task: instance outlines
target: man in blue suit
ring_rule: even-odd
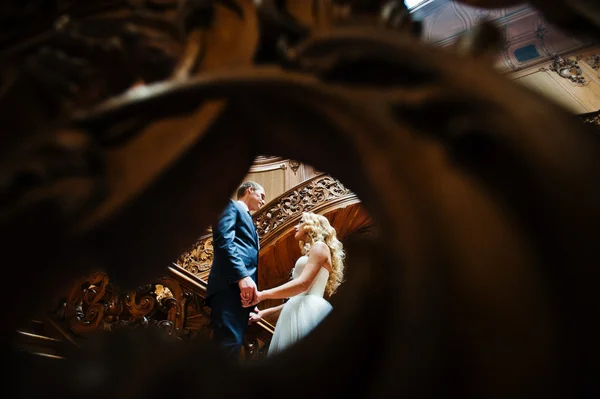
[[[247,181],[240,186],[237,192],[237,201],[230,200],[213,229],[213,239],[214,257],[209,276],[206,301],[211,309],[211,316],[214,329],[214,338],[225,350],[227,355],[237,360],[240,352],[248,325],[250,309],[242,306],[241,299],[253,301],[255,299],[259,246],[259,238],[250,213],[259,209],[265,204],[265,191],[257,182]]]

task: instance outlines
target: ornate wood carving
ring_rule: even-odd
[[[303,212],[312,210],[316,207],[332,200],[351,194],[349,190],[342,185],[342,183],[330,176],[324,175],[320,175],[303,183],[267,204],[259,211],[254,216],[255,222],[260,239],[271,234],[278,228],[290,220],[298,216]]]
[[[157,328],[162,330],[169,336],[183,340],[198,339],[211,340],[212,336],[210,309],[204,303],[205,288],[197,284],[192,284],[180,275],[158,278],[154,282],[130,291],[122,291],[111,282],[107,274],[103,272],[97,272],[76,281],[67,295],[57,299],[52,319],[77,343],[77,338],[88,337],[99,331],[113,331],[124,328]],[[243,359],[248,360],[262,358],[266,355],[274,328],[268,323],[262,322],[249,328],[244,343]]]
[[[189,339],[197,333],[197,329],[190,329],[187,325],[186,320],[189,306],[197,312],[202,311],[200,298],[195,294],[184,288],[175,279],[168,277],[158,278],[155,282],[127,292],[123,291],[110,282],[108,275],[103,272],[98,272],[80,279],[74,283],[68,295],[58,299],[54,315],[57,321],[68,331],[77,336],[86,336],[99,330],[112,331],[119,328],[154,326],[165,330],[167,334],[178,338]]]
[[[289,163],[290,168],[293,172],[295,175],[301,164],[300,162],[292,160],[290,160]]]
[[[103,273],[97,273],[80,280],[74,284],[66,300],[62,303],[63,307],[62,319],[66,321],[69,327],[70,331],[78,335],[97,330],[105,319],[106,312],[106,322],[110,323],[114,320],[114,316],[123,312],[123,305],[120,298],[114,296],[113,288],[108,286],[109,282],[108,276]],[[104,301],[105,296],[108,296],[108,300]],[[107,329],[103,325],[102,329]]]
[[[581,56],[577,56],[575,60],[567,58],[554,54],[552,57],[552,63],[549,68],[563,78],[569,79],[572,82],[579,85],[583,85],[587,83],[587,79],[583,76],[583,72],[577,61],[581,60]]]
[[[584,58],[584,61],[588,64],[595,70],[600,70],[600,54],[594,54]]]
[[[176,262],[176,264],[188,271],[194,275],[199,277],[203,276],[205,271],[209,270],[212,263],[214,252],[212,234],[201,237],[198,241],[197,241],[190,251],[183,254]]]

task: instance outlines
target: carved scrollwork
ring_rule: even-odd
[[[176,262],[178,265],[196,276],[210,269],[212,262],[214,250],[213,247],[213,240],[212,235],[201,237],[190,251],[182,255]]]
[[[585,85],[587,82],[586,78],[583,76],[583,72],[578,62],[583,57],[579,56],[574,60],[567,58],[562,57],[556,54],[552,55],[552,63],[549,68],[560,76],[564,78],[568,79],[572,82],[579,85]]]
[[[156,299],[154,295],[154,286],[149,284],[142,288],[137,292],[131,292],[126,295],[125,304],[130,316],[127,321],[132,325],[139,324],[143,326],[147,326],[149,322],[149,317],[153,316],[156,302]]]
[[[197,308],[198,299],[196,294],[182,288],[178,281],[168,277],[163,277],[152,283],[128,292],[123,292],[110,283],[106,273],[100,272],[76,281],[68,296],[58,301],[58,305],[55,310],[54,317],[66,330],[77,336],[84,336],[100,330],[111,331],[121,328],[140,327],[144,328],[152,326],[164,329],[168,335],[188,338],[192,336],[195,329],[186,325],[187,311],[188,305]]]
[[[187,308],[190,303],[196,307],[195,294],[185,290],[181,287],[177,281],[171,278],[164,277],[159,280],[161,284],[157,284],[156,287],[161,286],[163,291],[163,295],[157,295],[156,300],[158,306],[162,313],[166,315],[166,319],[157,321],[157,326],[166,329],[169,335],[174,335],[180,337],[189,333],[189,329],[185,328],[187,313]]]
[[[289,164],[290,168],[293,172],[295,175],[301,164],[300,162],[292,160],[290,160]]]
[[[155,289],[156,297],[157,301],[161,301],[164,299],[169,298],[173,298],[173,294],[169,289],[169,288],[164,286],[160,284],[157,284]]]
[[[260,238],[272,232],[292,218],[299,215],[303,212],[309,211],[319,205],[336,198],[339,198],[350,193],[340,182],[330,176],[324,176],[322,175],[307,181],[291,191],[281,196],[274,202],[264,207],[254,215],[258,233]]]
[[[584,58],[584,61],[589,65],[595,70],[600,70],[600,54],[594,54]]]
[[[65,306],[61,308],[62,315],[74,333],[80,334],[95,330],[100,326],[105,312],[105,308],[102,302],[107,292],[107,287],[109,283],[108,277],[103,273],[95,273],[88,277],[78,280],[74,285],[67,297]],[[110,309],[115,308],[111,306]]]

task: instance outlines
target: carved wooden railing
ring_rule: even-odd
[[[105,272],[97,272],[77,280],[73,283],[69,292],[58,296],[50,316],[50,323],[69,341],[79,348],[81,340],[100,331],[114,331],[125,328],[157,328],[163,330],[165,334],[176,339],[189,340],[201,337],[211,338],[212,334],[211,328],[210,309],[204,305],[206,286],[203,281],[175,265],[169,269],[172,277],[161,277],[146,285],[134,290],[124,291],[117,287]],[[268,323],[262,322],[249,329],[244,346],[244,358],[249,359],[265,356],[274,328]]]
[[[209,229],[209,233],[201,236],[190,251],[184,254],[174,263],[206,283],[214,255],[212,229]]]
[[[261,247],[266,247],[283,231],[288,227],[297,223],[303,212],[311,211],[317,213],[323,213],[328,209],[339,207],[348,202],[352,203],[358,201],[357,197],[339,181],[329,175],[321,174],[301,183],[268,203],[253,216],[260,239]]]
[[[121,328],[154,326],[165,330],[166,334],[182,339],[191,339],[201,328],[189,329],[187,317],[190,306],[199,314],[203,314],[202,303],[198,295],[185,288],[177,281],[170,277],[161,277],[149,284],[130,291],[123,291],[116,286],[105,272],[96,272],[74,282],[69,292],[65,295],[58,297],[52,315],[53,321],[64,331],[74,337],[85,337],[100,330],[111,331]]]
[[[297,223],[303,212],[310,211],[318,213],[349,203],[358,202],[357,197],[340,182],[329,175],[320,174],[296,186],[268,203],[253,215],[262,249],[274,241],[280,232]],[[184,254],[177,260],[176,264],[198,278],[205,281],[208,276],[213,257],[212,233],[209,232],[198,239],[190,251]]]

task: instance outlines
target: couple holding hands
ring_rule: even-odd
[[[324,299],[324,294],[332,295],[343,280],[345,254],[341,242],[337,239],[335,230],[325,217],[311,212],[304,212],[299,223],[295,228],[295,239],[299,241],[302,256],[296,261],[291,280],[280,286],[261,291],[256,287],[259,247],[259,239],[250,212],[260,209],[265,203],[265,191],[257,182],[247,181],[240,186],[237,192],[238,201],[230,200],[213,229],[214,259],[209,276],[206,301],[211,309],[211,316],[214,327],[214,337],[230,357],[237,359],[243,343],[243,338],[248,326],[276,312],[280,312],[269,348],[268,356],[281,351],[305,336],[325,318],[332,308],[330,303]],[[288,299],[287,303],[274,307],[260,310],[255,306],[265,299]]]

